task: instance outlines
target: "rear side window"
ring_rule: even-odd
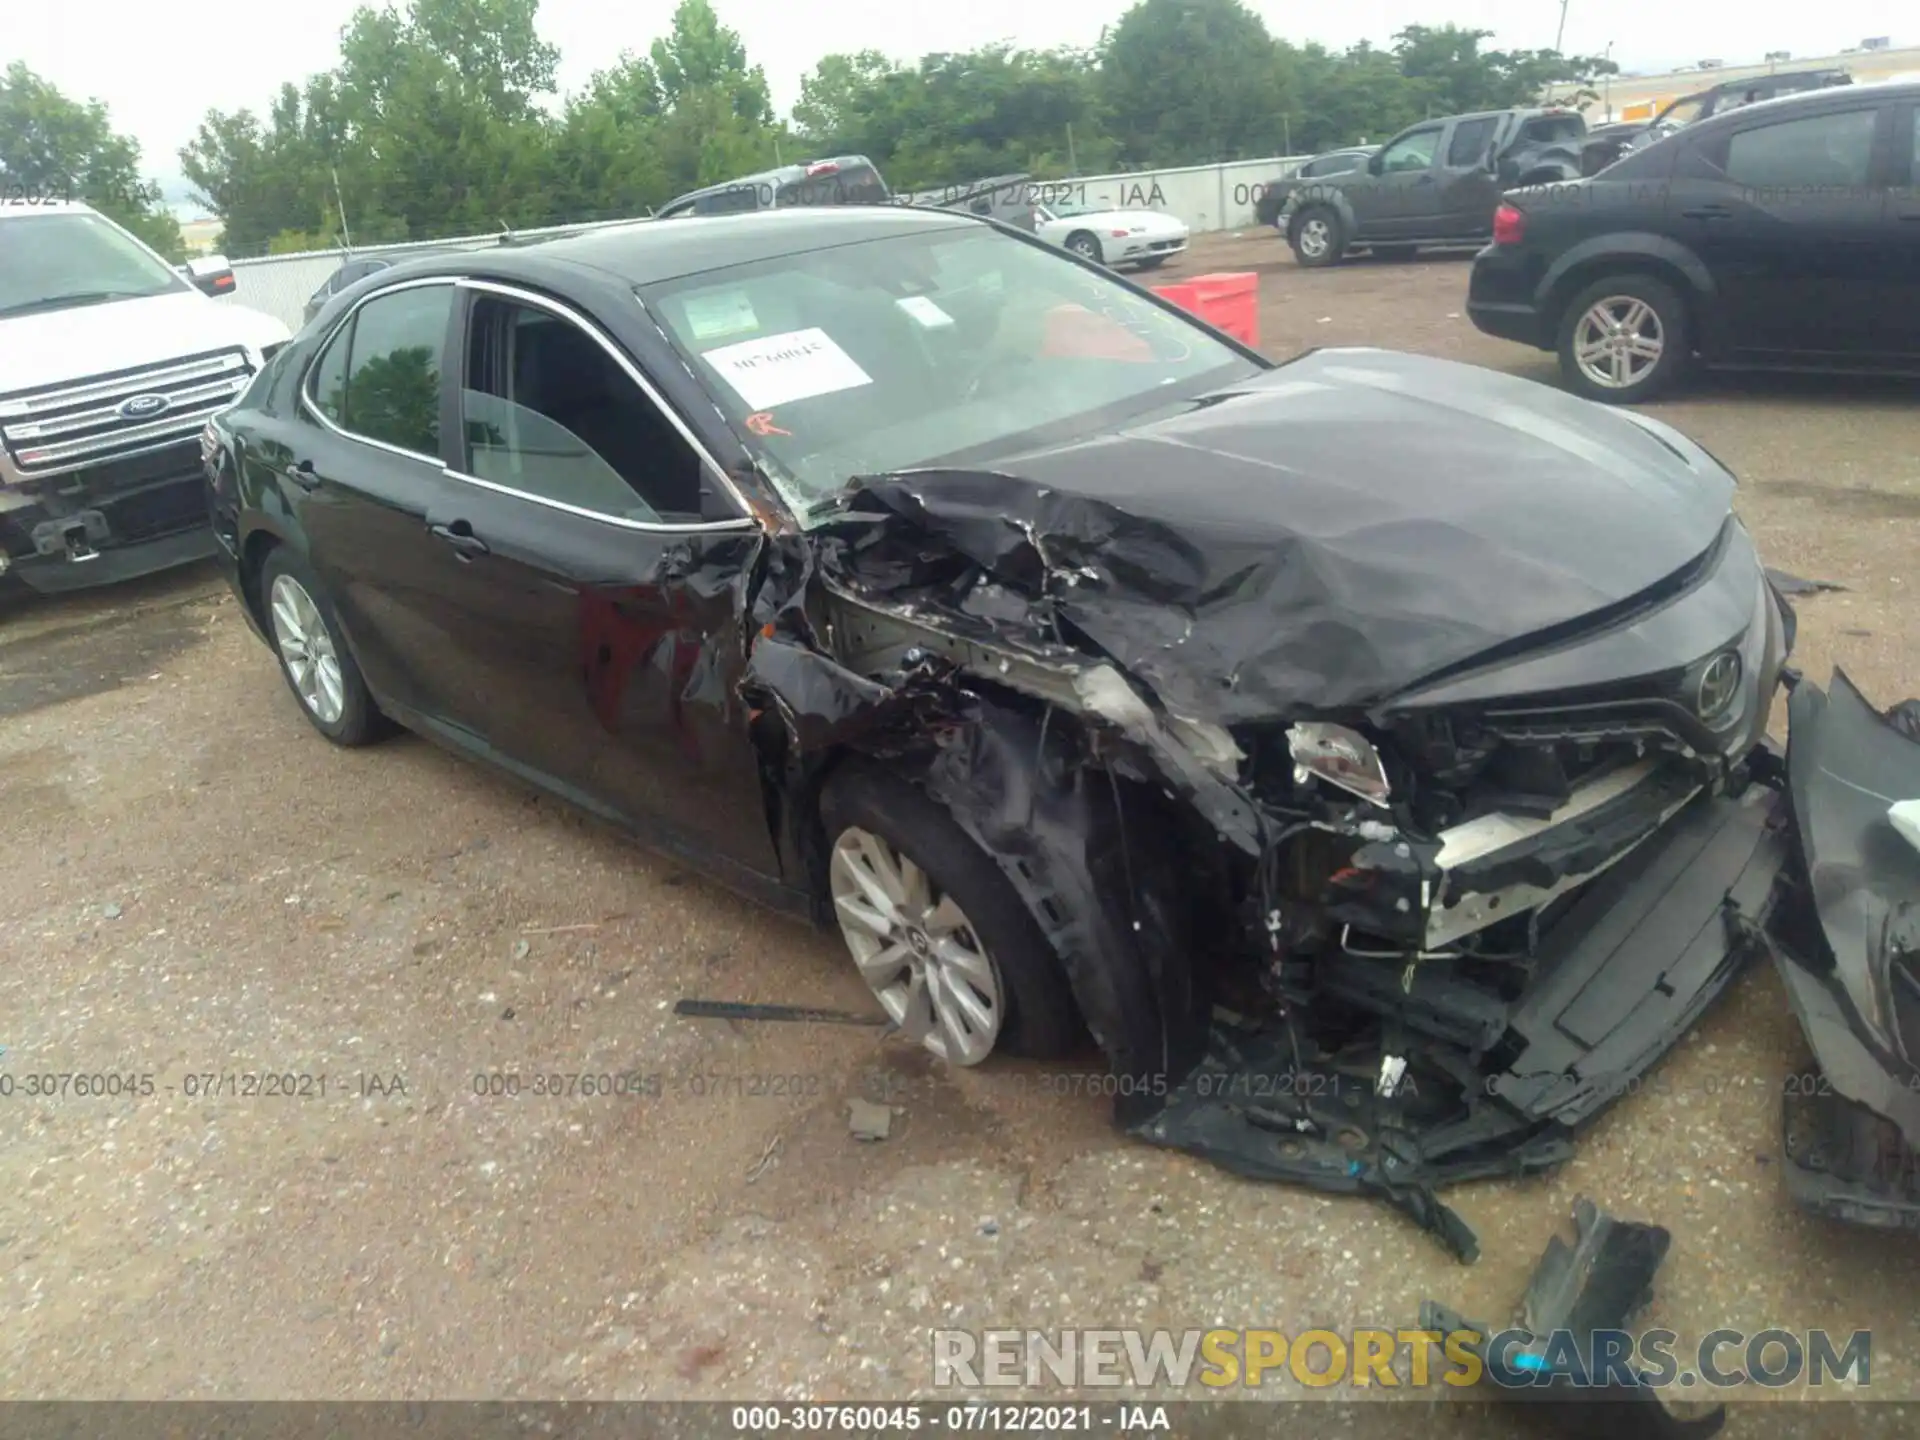
[[[1300,173],[1303,178],[1315,178],[1352,172],[1360,168],[1361,156],[1349,154],[1329,157],[1307,163]]]
[[[309,399],[332,423],[345,427],[345,398],[347,365],[353,321],[336,334],[315,366],[309,380]]]
[[[440,448],[440,366],[454,293],[451,285],[414,286],[366,301],[321,357],[310,380],[310,398],[326,417],[348,432],[437,462]]]
[[[1724,169],[1730,179],[1742,186],[1759,189],[1794,187],[1860,187],[1868,183],[1877,112],[1871,108],[1794,119],[1740,131],[1729,139]]]
[[[1447,151],[1446,164],[1453,168],[1469,167],[1482,163],[1493,140],[1498,121],[1495,116],[1460,122],[1455,128]]]
[[[692,212],[701,215],[714,215],[750,212],[759,208],[759,195],[763,185],[742,181],[695,200]]]

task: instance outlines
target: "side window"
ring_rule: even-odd
[[[345,378],[344,417],[335,422],[351,432],[437,461],[440,450],[441,359],[454,293],[451,284],[409,288],[373,298],[361,306],[354,319]]]
[[[334,424],[344,427],[347,364],[355,321],[351,320],[335,334],[313,369],[308,379],[309,399]]]
[[[1492,144],[1498,123],[1498,117],[1488,117],[1459,122],[1455,127],[1447,150],[1446,163],[1450,168],[1468,168],[1482,165],[1486,159],[1488,148]]]
[[[1352,155],[1345,155],[1326,158],[1308,163],[1299,173],[1302,178],[1316,178],[1352,172],[1360,167],[1360,158]]]
[[[659,408],[596,338],[574,323],[541,308],[487,296],[476,301],[470,327],[463,396],[465,468],[470,475],[532,496],[605,516],[642,521],[697,521],[701,514],[701,460]]]
[[[1728,142],[1725,172],[1735,184],[1752,188],[1815,187],[1859,187],[1868,182],[1877,110],[1863,109],[1807,117],[1747,129],[1734,134]]]
[[[1391,143],[1383,153],[1383,173],[1417,172],[1427,170],[1433,162],[1441,132],[1438,126],[1406,135]]]
[[[750,212],[758,209],[765,182],[742,181],[736,183],[696,200],[692,208],[694,213],[702,215],[715,215]]]

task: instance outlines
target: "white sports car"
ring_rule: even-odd
[[[1188,249],[1190,227],[1177,217],[1150,210],[1105,208],[1097,204],[1078,203],[1035,206],[1035,233],[1040,239],[1100,264],[1150,269]]]

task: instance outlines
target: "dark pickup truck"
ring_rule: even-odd
[[[1423,245],[1466,246],[1490,240],[1494,212],[1507,189],[1579,178],[1585,123],[1579,112],[1565,109],[1515,109],[1438,118],[1420,122],[1392,138],[1355,171],[1289,185],[1270,221],[1287,238],[1301,266],[1318,267],[1338,263],[1351,247],[1363,246],[1377,253],[1409,253]]]

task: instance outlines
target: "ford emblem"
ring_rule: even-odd
[[[171,398],[162,394],[149,393],[134,396],[124,401],[116,408],[116,412],[121,418],[129,420],[145,420],[157,417],[169,409],[171,405]]]

